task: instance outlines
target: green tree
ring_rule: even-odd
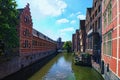
[[[71,52],[72,48],[72,42],[70,41],[66,41],[63,46],[63,48],[67,50],[67,52]]]
[[[17,4],[16,4],[15,0],[0,0],[0,42],[4,43],[4,51],[5,49],[4,53],[9,53],[10,54],[13,48],[14,46],[14,48],[18,46],[18,39],[17,34],[16,27],[18,23],[18,21],[17,17],[18,13],[16,8]]]

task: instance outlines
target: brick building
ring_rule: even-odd
[[[23,67],[28,65],[37,60],[47,56],[55,52],[56,52],[57,47],[57,43],[48,37],[38,31],[33,28],[33,24],[32,22],[30,10],[29,5],[28,3],[25,8],[21,9],[18,9],[19,13],[18,17],[19,19],[19,24],[17,25],[17,29],[19,36],[19,45],[20,43],[19,49],[20,61],[20,65]]]
[[[57,41],[57,50],[59,51],[60,49],[60,52],[63,48],[64,42],[61,41],[63,40],[59,37]]]
[[[76,48],[75,46],[75,52],[78,52],[76,53],[80,52],[80,43],[79,39],[80,41],[79,36],[79,30],[77,28],[75,38],[75,44]]]
[[[75,49],[75,34],[72,34],[72,50],[74,53]]]
[[[102,3],[102,14],[103,16],[102,21],[103,19],[102,26],[102,42],[103,40],[102,47],[102,72],[105,76],[105,80],[120,80],[120,0],[103,0]]]
[[[72,35],[72,48],[73,50],[77,55],[80,51],[80,39],[79,35],[80,37],[79,30],[80,29],[77,29],[75,34]]]
[[[102,33],[101,35],[102,31],[101,33],[102,29],[102,24],[101,26],[102,22],[102,17],[101,19],[102,15],[102,11],[101,7],[102,5],[102,1],[100,0],[93,0],[93,3],[92,8],[87,8],[86,19],[85,26],[86,24],[86,33],[87,35],[86,40],[86,44],[87,48],[86,46],[86,52],[90,53],[91,55],[92,53],[92,57],[94,61],[95,62],[100,64],[101,60],[101,53],[100,55],[101,51],[101,47],[102,39]]]
[[[79,37],[80,37],[79,40],[80,38],[79,42],[80,40],[79,46],[80,44],[80,49],[79,47],[80,51],[81,52],[85,52],[86,44],[85,46],[86,42],[86,33],[85,20],[80,20],[80,24]]]
[[[86,52],[90,54],[94,53],[93,52],[93,39],[92,35],[93,33],[93,29],[91,23],[91,14],[92,8],[87,8],[86,17],[85,25],[86,27]]]
[[[92,54],[92,57],[95,64],[95,67],[97,68],[99,66],[96,66],[97,65],[99,65],[101,62],[101,71],[104,76],[105,80],[120,80],[120,0],[93,0],[93,3],[92,8],[87,8],[87,9],[85,24],[87,37],[86,35],[86,52]],[[73,34],[73,39],[74,45],[76,44],[76,40],[74,40],[78,38],[75,38],[76,34],[74,36]],[[77,47],[73,46],[74,49]],[[102,62],[101,59],[101,55],[102,57]],[[81,36],[81,33],[80,34]],[[94,68],[94,65],[93,66]]]
[[[95,62],[100,64],[101,60],[101,50],[102,36],[102,0],[93,0],[93,5],[92,9],[91,16],[92,21],[91,24],[93,28],[93,59]]]
[[[80,20],[80,29],[77,29],[75,34],[72,35],[72,48],[73,52],[77,53],[75,54],[80,54],[81,52],[85,52],[85,49],[86,45],[85,47],[86,41],[86,37],[85,24],[85,20]]]

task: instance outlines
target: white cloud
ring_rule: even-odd
[[[75,15],[73,12],[72,15],[71,13],[69,17],[74,17]]]
[[[76,30],[72,27],[68,27],[70,28],[65,28],[60,30],[60,32],[70,32]]]
[[[65,10],[67,6],[67,4],[62,0],[19,0],[21,1],[17,1],[24,4],[30,3],[30,7],[31,11],[33,17],[38,18],[40,18],[44,16],[58,16],[62,14]]]
[[[87,17],[80,12],[77,12],[76,15],[78,19],[82,20],[86,18]]]
[[[76,23],[76,20],[73,20],[69,23],[74,24]]]
[[[70,17],[71,18],[72,17],[76,17],[81,20],[85,19],[85,17],[87,16],[83,15],[80,11],[75,13],[70,14],[69,18]],[[71,21],[71,23],[74,23],[76,21]]]
[[[82,14],[78,15],[77,18],[81,20],[85,19],[86,16]]]
[[[68,23],[70,21],[68,19],[64,18],[62,19],[60,19],[56,21],[57,24]]]
[[[58,37],[58,33],[57,33],[52,30],[43,30],[45,31],[41,32],[50,38],[56,41],[57,40],[59,36]]]
[[[80,12],[75,13],[78,15],[82,13]]]

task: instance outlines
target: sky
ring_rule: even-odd
[[[86,17],[86,9],[92,6],[92,0],[16,0],[18,7],[17,5],[17,9],[22,8],[24,8],[27,4],[28,2],[30,5],[30,10],[32,18],[33,24],[33,28],[44,34],[50,38],[56,41],[60,36],[62,39],[62,41],[67,41],[72,40],[72,34],[75,33],[76,29],[79,29],[79,23],[80,25],[79,21],[82,20],[84,20]]]

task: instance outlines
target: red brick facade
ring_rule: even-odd
[[[25,65],[24,66],[31,64],[30,63],[35,61],[39,59],[49,55],[55,52],[56,52],[57,47],[57,43],[48,37],[38,31],[34,29],[33,30],[33,25],[32,21],[31,16],[29,5],[28,3],[25,8],[21,9],[18,9],[19,13],[18,19],[19,17],[19,23],[17,27],[17,28],[19,35],[19,44],[20,44],[19,48],[19,52],[21,59],[21,66]]]
[[[18,28],[19,32],[19,38],[20,44],[19,51],[20,55],[24,55],[25,54],[26,55],[30,53],[32,53],[32,28],[33,24],[32,26],[32,21],[30,13],[29,4],[23,9],[22,10],[19,15],[19,27],[18,25],[19,29]]]
[[[103,0],[102,3],[103,7],[102,5],[102,13],[103,17],[102,22],[103,20],[102,27],[102,35],[103,39],[102,48],[102,59],[104,62],[106,67],[107,64],[109,64],[109,68],[113,74],[117,76],[119,79],[120,77],[120,34],[119,36],[120,32],[120,0]]]

